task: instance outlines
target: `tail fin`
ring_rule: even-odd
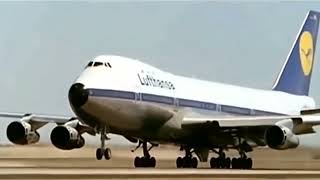
[[[286,92],[297,95],[304,95],[308,96],[309,92],[310,82],[314,60],[318,30],[319,23],[320,17],[320,13],[313,11],[309,11],[302,26],[298,35],[288,56],[286,61],[273,87],[273,90]]]

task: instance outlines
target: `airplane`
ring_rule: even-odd
[[[96,150],[96,159],[111,159],[111,151],[106,144],[109,134],[117,134],[125,137],[131,142],[138,144],[135,150],[142,146],[143,156],[134,158],[134,167],[156,167],[156,159],[150,154],[150,150],[160,144],[172,144],[177,146],[185,152],[185,156],[176,158],[176,168],[197,168],[199,162],[209,162],[211,168],[251,169],[253,165],[252,159],[247,154],[257,147],[267,147],[278,150],[285,150],[299,147],[301,134],[316,133],[313,127],[320,124],[320,109],[316,108],[314,99],[309,96],[309,89],[314,60],[320,13],[315,11],[309,11],[307,15],[285,62],[271,90],[265,90],[236,86],[180,76],[164,71],[135,59],[112,55],[102,55],[90,60],[84,70],[70,87],[68,94],[68,99],[75,116],[71,117],[26,113],[17,113],[1,112],[0,117],[15,118],[20,119],[9,124],[6,131],[8,139],[14,144],[23,145],[32,144],[39,141],[40,136],[37,130],[48,123],[57,123],[50,135],[51,142],[56,147],[63,150],[71,150],[85,146],[84,132],[93,135],[100,135],[101,146]],[[227,157],[225,152],[230,149],[235,149],[239,154],[238,158]],[[209,153],[215,153],[209,161]]]

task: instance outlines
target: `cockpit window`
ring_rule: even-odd
[[[93,62],[91,60],[87,65],[86,67],[92,66]]]
[[[108,62],[102,63],[104,62],[97,62],[91,61],[87,64],[86,68],[89,67],[93,67],[102,66],[103,65],[107,67],[112,68],[110,63]]]
[[[94,67],[99,66],[103,65],[103,63],[101,62],[95,62],[93,66],[96,66]]]

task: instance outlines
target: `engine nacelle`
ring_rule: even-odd
[[[84,146],[85,142],[84,138],[81,136],[80,136],[78,131],[74,128],[67,125],[62,125],[60,126],[56,126],[52,131],[50,136],[52,144],[56,147],[60,149],[66,150],[70,150],[76,148],[80,148]]]
[[[12,143],[22,145],[37,143],[39,141],[40,137],[39,133],[36,131],[32,131],[31,123],[30,125],[29,123],[22,121],[15,121],[11,123],[10,123],[7,128],[7,137]]]
[[[289,128],[285,127],[277,126],[276,125],[267,129],[265,135],[265,140],[267,144],[270,148],[281,150],[293,148],[296,148],[299,144],[299,139]]]

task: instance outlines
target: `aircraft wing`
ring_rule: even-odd
[[[75,117],[62,116],[50,115],[36,114],[26,113],[28,114],[22,113],[18,113],[4,112],[0,112],[0,117],[10,118],[23,119],[27,119],[31,120],[35,122],[38,122],[49,123],[49,122],[61,124],[59,123],[65,123],[71,120],[76,119]]]
[[[275,125],[282,125],[293,129],[295,134],[314,133],[312,126],[320,125],[320,114],[309,114],[307,115],[292,115],[294,116],[287,115],[265,116],[223,116],[217,117],[219,116],[212,117],[208,116],[198,117],[184,117],[182,121],[182,127],[190,127],[200,125],[204,125],[206,124],[212,127],[228,129],[233,128],[242,128],[267,127]]]
[[[234,127],[255,126],[264,126],[273,125],[279,121],[287,119],[290,119],[290,116],[223,116],[219,117],[185,117],[182,122],[182,125],[189,125],[203,123],[216,123],[220,127]]]

